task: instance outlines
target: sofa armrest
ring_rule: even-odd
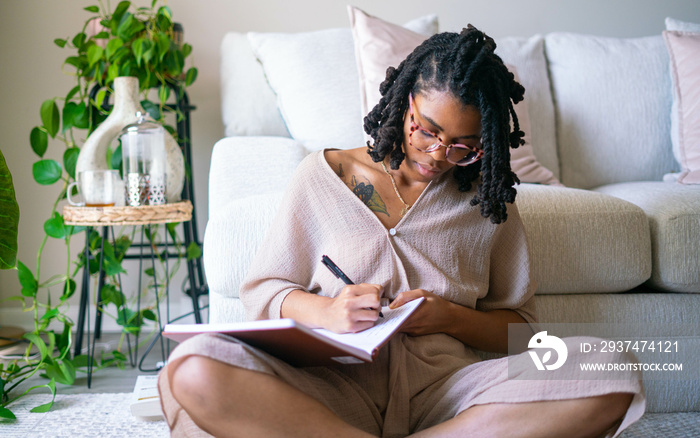
[[[218,141],[213,148],[209,176],[209,218],[216,217],[223,208],[232,200],[257,195],[284,191],[296,167],[309,152],[299,143],[289,138],[277,137],[227,137]]]
[[[209,288],[211,295],[218,295],[228,298],[237,298],[240,285],[248,270],[250,264],[265,236],[276,214],[284,194],[283,190],[276,192],[246,197],[232,200],[222,207],[216,216],[210,217],[205,232],[203,246],[203,260]]]

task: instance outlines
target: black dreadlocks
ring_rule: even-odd
[[[523,100],[524,90],[494,51],[496,47],[494,40],[469,24],[461,33],[440,33],[428,39],[415,49],[397,68],[389,67],[384,81],[380,86],[381,99],[364,119],[364,130],[375,140],[372,146],[368,141],[368,152],[374,162],[380,162],[389,154],[391,169],[398,169],[405,156],[402,147],[404,140],[404,119],[408,106],[408,93],[417,94],[426,90],[448,91],[460,99],[464,105],[472,105],[481,113],[483,158],[474,164],[453,169],[460,191],[470,191],[473,183],[481,174],[481,181],[470,205],[481,204],[481,214],[496,224],[503,222],[507,219],[505,202],[514,203],[516,192],[514,186],[519,180],[510,167],[510,148],[516,148],[525,143],[513,105]],[[510,131],[511,117],[514,129]]]

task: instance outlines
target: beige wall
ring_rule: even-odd
[[[39,123],[39,107],[44,99],[65,93],[72,87],[72,78],[61,72],[61,63],[69,51],[57,48],[52,42],[54,38],[74,36],[88,15],[82,8],[98,2],[93,0],[0,0],[0,127],[0,146],[12,171],[21,211],[19,258],[33,270],[43,234],[42,225],[49,213],[58,187],[41,187],[32,180],[31,167],[36,158],[28,144],[30,130]],[[377,16],[400,23],[427,13],[437,13],[443,30],[458,30],[470,22],[493,36],[527,36],[555,31],[566,31],[616,37],[634,37],[660,34],[665,16],[700,23],[700,2],[696,0],[473,0],[469,1],[445,0],[356,0],[354,4]],[[200,71],[198,82],[190,89],[190,99],[197,107],[192,121],[195,188],[199,215],[198,226],[202,236],[207,218],[207,186],[208,164],[213,144],[222,134],[219,93],[219,43],[227,31],[304,31],[347,26],[346,1],[334,0],[167,0],[176,20],[184,24],[186,41],[194,47],[193,61]],[[42,262],[42,280],[65,269],[66,248],[50,240]],[[20,293],[15,271],[0,271],[0,300]],[[24,324],[17,302],[0,303],[0,324]],[[54,144],[49,150],[49,157],[60,158],[62,151],[60,145]],[[81,248],[82,239],[81,235],[73,241],[72,255]],[[150,4],[150,0],[135,0],[138,5]],[[181,298],[179,291],[175,291],[174,297]],[[73,310],[78,301],[73,299]]]

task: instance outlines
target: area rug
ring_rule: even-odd
[[[34,407],[46,403],[51,399],[45,394],[29,394],[8,406],[18,419],[11,421],[0,421],[0,436],[4,438],[50,438],[98,437],[103,438],[120,437],[145,437],[152,438],[169,436],[168,428],[164,420],[145,420],[132,416],[129,409],[132,393],[112,393],[90,394],[57,395],[53,408],[48,413],[33,413],[29,411]]]

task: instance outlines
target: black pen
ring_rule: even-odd
[[[349,285],[356,284],[351,280],[350,280],[340,268],[327,256],[323,254],[322,259],[322,263],[338,278],[342,280],[345,284]],[[379,316],[382,317],[384,316],[380,309]]]

